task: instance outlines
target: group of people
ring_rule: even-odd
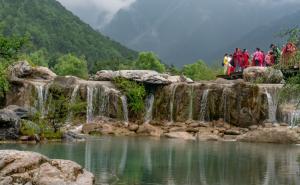
[[[282,54],[287,53],[291,53],[297,50],[294,44],[290,43],[287,44],[287,45],[283,47],[282,51],[274,44],[270,44],[270,50],[266,53],[259,48],[256,48],[255,52],[250,56],[249,52],[246,49],[242,50],[240,48],[236,48],[234,53],[232,54],[225,53],[224,58],[222,65],[224,66],[224,73],[225,75],[229,75],[234,72],[241,72],[246,68],[250,66],[259,66],[263,67],[267,66],[272,66],[276,64],[279,64],[281,57]]]

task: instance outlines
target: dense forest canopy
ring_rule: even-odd
[[[84,56],[88,63],[89,72],[94,72],[98,69],[94,67],[99,63],[103,63],[112,60],[127,61],[137,58],[137,53],[113,41],[94,30],[88,25],[84,23],[77,17],[67,10],[55,0],[40,0],[36,1],[28,0],[0,0],[0,30],[3,35],[8,36],[16,35],[17,36],[21,36],[28,35],[31,45],[27,50],[31,52],[43,49],[44,56],[46,56],[49,61],[49,67],[53,68],[55,66],[57,58],[65,54],[71,53],[79,57]]]

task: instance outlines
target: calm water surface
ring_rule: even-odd
[[[118,137],[101,137],[99,138],[91,138],[85,143],[56,143],[40,145],[10,144],[4,144],[0,145],[0,149],[13,149],[35,151],[43,154],[51,158],[69,159],[77,162],[96,175],[96,184],[129,185],[300,185],[300,146],[292,145],[279,145],[236,143],[202,142],[188,142],[177,140],[142,138]]]

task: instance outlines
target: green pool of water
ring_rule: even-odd
[[[95,174],[97,184],[134,185],[300,185],[300,146],[292,145],[280,145],[260,144],[209,142],[188,142],[177,140],[160,139],[125,137],[100,137],[90,139],[84,143],[57,143],[33,145],[19,144],[1,144],[0,149],[14,149],[39,152],[51,158],[67,159],[75,161],[83,166],[87,169]]]

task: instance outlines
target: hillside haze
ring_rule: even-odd
[[[134,51],[127,48],[96,31],[87,24],[82,22],[79,18],[65,8],[58,2],[54,0],[0,0],[0,10],[1,32],[5,35],[17,35],[22,36],[28,33],[33,44],[32,51],[37,50],[41,48],[45,48],[49,54],[53,57],[68,53],[72,53],[78,56],[85,56],[87,60],[90,71],[92,71],[96,62],[108,61],[112,59],[123,60],[121,61],[131,60],[137,57],[137,53]]]
[[[263,1],[249,0],[245,1],[237,0],[228,0],[224,1],[210,0],[199,1],[197,0],[188,0],[184,1],[180,0],[138,0],[128,8],[119,11],[108,25],[103,28],[104,33],[131,48],[137,50],[150,50],[156,52],[165,62],[175,64],[180,67],[185,64],[194,62],[198,59],[204,59],[209,63],[213,63],[215,59],[221,58],[224,52],[230,51],[236,46],[242,46],[251,49],[258,46],[263,48],[270,44],[270,40],[276,39],[274,30],[269,30],[259,37],[251,36],[260,34],[255,32],[283,17],[293,13],[299,9],[297,1],[276,1],[271,0]],[[298,20],[293,19],[291,25],[297,24]],[[261,39],[261,37],[267,37],[267,39]],[[284,20],[289,22],[289,19]]]

